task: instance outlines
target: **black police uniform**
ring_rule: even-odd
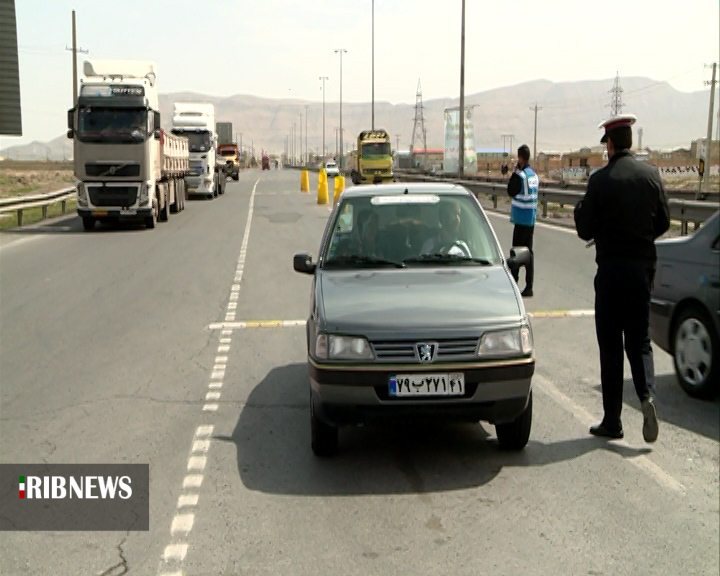
[[[590,176],[584,198],[575,206],[574,217],[578,235],[582,240],[595,240],[597,271],[594,281],[596,331],[600,355],[604,418],[601,425],[609,435],[622,436],[621,416],[623,391],[623,340],[637,394],[641,402],[650,398],[654,385],[654,366],[649,331],[649,316],[650,296],[655,274],[656,252],[654,241],[669,229],[669,209],[665,190],[657,169],[635,159],[628,149],[615,153],[606,166]]]

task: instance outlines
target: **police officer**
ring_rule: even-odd
[[[636,160],[630,150],[632,146],[632,126],[637,119],[633,114],[615,116],[599,125],[605,130],[600,143],[606,143],[609,161],[607,165],[590,176],[585,196],[575,207],[574,216],[577,233],[581,239],[595,242],[597,271],[594,281],[596,334],[599,345],[604,416],[600,423],[590,428],[590,434],[610,438],[622,438],[624,434],[621,420],[624,368],[623,346],[630,365],[634,385],[641,404],[643,416],[643,436],[646,442],[654,442],[658,435],[658,424],[654,402],[651,394],[654,390],[654,365],[649,334],[649,316],[650,296],[655,274],[656,254],[654,241],[669,229],[669,208],[663,184],[657,169],[650,165]]]
[[[508,194],[512,197],[510,221],[515,225],[513,231],[512,246],[523,246],[528,248],[530,252],[530,262],[526,265],[525,282],[526,286],[522,293],[522,297],[533,297],[534,267],[533,238],[537,211],[539,178],[529,164],[530,150],[527,145],[523,145],[518,148],[518,162],[515,170],[508,182]],[[515,282],[519,281],[519,268],[514,268],[512,272]]]

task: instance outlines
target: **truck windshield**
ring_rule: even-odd
[[[229,157],[234,156],[236,155],[236,151],[232,149],[222,149],[221,151],[220,149],[220,154],[225,157]]]
[[[199,132],[178,130],[173,130],[172,132],[177,135],[187,137],[189,141],[189,152],[207,152],[210,148],[210,134],[206,131]]]
[[[132,143],[144,142],[148,136],[148,114],[147,109],[119,108],[80,107],[78,121],[78,140],[85,142]]]
[[[362,145],[362,157],[389,156],[391,152],[390,149],[390,145],[389,141],[384,143],[370,143]]]

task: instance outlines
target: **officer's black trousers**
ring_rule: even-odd
[[[623,387],[624,367],[623,346],[628,359],[636,392],[640,401],[647,399],[654,386],[654,366],[649,331],[649,317],[650,295],[654,278],[654,268],[643,264],[624,262],[600,263],[595,279],[595,315],[596,331],[600,355],[604,417],[603,422],[608,428],[616,429],[621,426],[621,415],[623,399]]]
[[[531,256],[530,261],[526,266],[525,279],[526,287],[532,290],[534,277],[534,261],[533,244],[534,226],[515,225],[513,231],[512,246],[520,246],[527,247],[530,251]],[[519,278],[519,269],[515,268],[511,272],[517,284]]]

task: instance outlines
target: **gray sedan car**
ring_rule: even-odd
[[[656,242],[657,254],[657,271],[652,296],[650,312],[650,327],[651,339],[661,348],[673,356],[675,369],[679,383],[691,397],[710,399],[720,395],[720,212],[716,212],[699,230],[690,236],[660,240]]]
[[[307,349],[310,380],[312,448],[316,455],[331,455],[338,450],[338,427],[383,419],[439,419],[470,422],[486,421],[495,425],[499,444],[503,448],[521,450],[528,443],[532,417],[532,379],[535,364],[532,327],[510,269],[528,264],[529,250],[518,246],[506,260],[486,214],[475,197],[465,187],[449,184],[406,183],[353,187],[344,191],[326,226],[316,263],[307,253],[294,255],[294,270],[313,276],[307,332]]]

